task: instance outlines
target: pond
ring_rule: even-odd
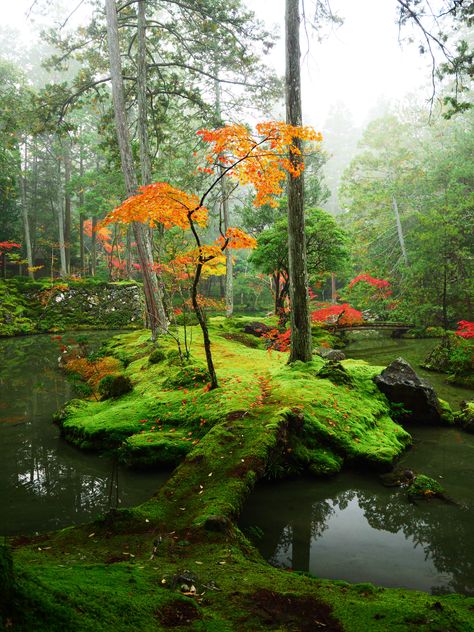
[[[1,365],[0,370],[0,495],[4,509],[0,514],[0,535],[39,533],[90,520],[108,509],[114,500],[109,500],[111,484],[116,499],[115,481],[118,477],[119,506],[131,506],[147,500],[169,476],[165,473],[141,473],[118,467],[118,476],[111,476],[114,468],[110,457],[79,451],[61,439],[58,428],[52,423],[52,416],[57,409],[74,396],[71,386],[58,368],[59,341],[48,335],[35,336],[0,340]],[[97,349],[101,342],[109,338],[116,332],[81,332],[76,335],[87,335],[89,350]],[[74,340],[74,332],[63,335],[63,340]]]
[[[384,487],[376,475],[347,470],[328,480],[305,479],[259,484],[248,500],[239,522],[240,527],[254,539],[263,556],[277,566],[310,572],[321,578],[345,580],[351,582],[369,582],[388,587],[402,587],[427,591],[437,594],[453,591],[474,596],[474,486],[474,436],[449,428],[431,428],[411,427],[414,445],[401,459],[400,466],[433,477],[443,485],[454,504],[438,500],[410,502],[402,489]],[[364,338],[344,350],[347,356],[365,359],[373,364],[385,365],[398,356],[402,356],[433,383],[438,393],[455,407],[461,400],[474,397],[472,391],[445,385],[444,376],[420,371],[416,365],[435,344],[435,340],[400,340]]]

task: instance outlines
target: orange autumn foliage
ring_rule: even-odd
[[[198,248],[181,256],[172,263],[183,270],[190,264],[201,267],[203,272],[210,274],[223,274],[225,262],[222,252],[227,248],[256,248],[256,240],[239,228],[231,227],[216,241],[216,245],[202,245],[195,231],[196,225],[202,227],[206,225],[209,211],[204,205],[205,199],[223,177],[232,177],[243,185],[253,185],[255,193],[254,205],[259,206],[264,204],[277,205],[275,197],[283,192],[283,185],[288,173],[295,177],[300,176],[304,166],[303,162],[292,161],[291,157],[302,154],[294,140],[322,141],[321,134],[306,126],[295,127],[280,121],[269,121],[257,125],[255,135],[246,126],[235,124],[212,130],[199,130],[198,134],[204,142],[210,145],[210,150],[206,157],[207,166],[199,169],[202,173],[215,176],[213,181],[201,198],[194,194],[187,193],[165,182],[159,182],[139,187],[137,194],[129,197],[123,203],[108,214],[101,224],[102,228],[112,223],[128,224],[132,222],[138,222],[155,226],[161,223],[166,229],[175,226],[185,229],[193,229]],[[222,168],[217,172],[213,170],[218,166]]]
[[[146,223],[155,226],[162,223],[166,229],[175,226],[185,229],[190,227],[189,214],[192,214],[193,221],[202,227],[207,223],[208,211],[204,206],[200,206],[199,199],[196,195],[186,193],[164,182],[157,182],[149,185],[139,187],[139,193],[126,199],[123,203],[108,214],[101,224],[105,226],[116,222],[125,224],[136,222]]]
[[[252,184],[256,191],[254,206],[260,206],[266,203],[274,207],[278,204],[274,196],[282,194],[284,182],[288,173],[297,178],[304,167],[303,163],[293,164],[288,154],[300,156],[301,152],[294,142],[296,140],[321,142],[322,135],[309,126],[292,126],[280,121],[268,121],[256,125],[256,134],[251,134],[246,126],[236,124],[213,130],[200,130],[198,133],[205,142],[210,143],[212,149],[205,159],[210,164],[219,164],[226,169],[230,168],[228,175],[235,178],[243,185]]]
[[[256,248],[257,242],[255,238],[236,227],[229,227],[224,237],[220,236],[217,242],[222,248],[227,242],[227,248],[235,249]]]
[[[121,363],[118,359],[108,356],[92,361],[86,358],[72,358],[65,363],[65,370],[70,373],[76,373],[96,392],[99,383],[103,377],[119,372],[121,367]]]

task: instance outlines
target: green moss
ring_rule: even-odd
[[[149,501],[129,510],[112,512],[91,525],[68,529],[20,544],[14,552],[17,591],[14,603],[14,626],[20,630],[118,631],[184,629],[198,632],[282,629],[306,629],[309,614],[346,632],[449,629],[458,632],[474,629],[474,599],[457,596],[435,597],[405,590],[388,590],[368,584],[350,585],[344,582],[318,580],[304,574],[284,572],[267,565],[235,526],[234,521],[256,480],[273,472],[278,475],[306,471],[319,475],[334,473],[350,460],[384,467],[402,452],[411,437],[390,418],[388,403],[371,380],[381,369],[352,359],[340,363],[350,380],[343,384],[319,375],[326,363],[320,358],[287,366],[285,354],[248,348],[237,341],[216,335],[218,330],[212,324],[211,331],[220,389],[208,392],[202,383],[170,388],[168,380],[183,370],[168,358],[155,365],[147,360],[153,347],[146,332],[136,332],[113,339],[108,349],[129,359],[125,373],[134,384],[134,390],[120,399],[101,402],[72,402],[56,416],[67,436],[90,446],[117,446],[123,462],[144,466],[179,464],[165,485]],[[202,599],[182,596],[183,574],[189,575]],[[193,347],[194,361],[203,364],[204,356],[197,332]],[[167,342],[163,345],[168,354],[173,346]]]
[[[440,406],[441,412],[441,416],[442,420],[445,424],[450,425],[454,424],[454,414],[448,402],[439,398],[438,399]]]
[[[13,569],[11,554],[9,549],[5,546],[0,546],[0,614],[8,605],[14,588]]]
[[[150,355],[149,354],[148,361],[152,364],[156,364],[161,362],[166,359],[166,354],[164,350],[160,349],[154,349]]]
[[[407,493],[410,498],[421,498],[444,497],[445,491],[437,481],[423,474],[420,474],[416,476],[414,480],[408,488]]]
[[[454,423],[460,426],[464,430],[468,432],[474,433],[474,401],[469,401],[462,404],[461,410],[453,414]]]
[[[128,438],[124,441],[119,451],[119,458],[122,463],[136,467],[148,468],[153,467],[168,468],[178,465],[189,452],[193,448],[192,443],[193,439],[189,436],[185,436],[180,432],[167,432],[153,431],[155,427],[151,426],[152,430],[148,431],[143,431]]]
[[[120,397],[131,391],[133,387],[129,377],[119,374],[117,375],[106,375],[99,381],[98,390],[102,400]]]

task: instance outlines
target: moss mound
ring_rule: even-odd
[[[107,375],[100,380],[98,387],[98,391],[102,400],[119,397],[130,392],[133,388],[130,378],[121,374],[116,375]]]
[[[151,347],[145,331],[118,337],[107,346],[128,362],[125,372],[134,385],[133,391],[114,401],[69,403],[56,417],[67,437],[90,446],[118,446],[122,461],[140,466],[179,464],[166,484],[148,502],[129,510],[114,511],[92,524],[13,542],[17,589],[11,618],[14,629],[39,632],[73,630],[77,631],[188,630],[214,632],[313,629],[380,632],[411,629],[464,631],[474,628],[474,600],[456,595],[437,597],[405,590],[389,590],[366,584],[352,586],[344,582],[322,581],[302,574],[283,572],[266,564],[235,526],[235,519],[254,482],[265,475],[281,475],[290,469],[325,474],[336,472],[346,461],[358,461],[384,467],[400,454],[411,437],[390,418],[388,404],[371,379],[381,370],[350,359],[341,363],[351,381],[341,384],[319,374],[326,363],[319,357],[307,364],[286,365],[286,355],[247,348],[238,342],[217,336],[214,328],[213,343],[221,388],[210,392],[201,382],[169,388],[169,378],[180,374],[184,367],[168,359],[155,365],[149,362]],[[203,363],[201,347],[195,344],[196,361]]]

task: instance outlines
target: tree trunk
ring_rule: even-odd
[[[60,277],[67,277],[67,266],[65,246],[64,216],[63,201],[63,197],[61,194],[61,168],[59,160],[58,162],[58,190],[56,202],[57,209],[58,229],[58,236],[60,260]]]
[[[112,91],[117,138],[120,151],[122,170],[128,196],[135,194],[137,189],[137,183],[127,122],[121,60],[120,56],[117,14],[115,0],[105,0],[110,68],[112,83]],[[144,225],[134,222],[133,229],[142,271],[147,312],[154,341],[159,333],[167,331],[168,323],[163,306],[162,291],[153,268],[153,261],[152,250],[148,232]]]
[[[205,320],[204,314],[199,304],[197,296],[198,296],[198,290],[199,282],[203,266],[200,262],[196,268],[191,294],[193,308],[201,328],[203,335],[203,339],[205,351],[208,370],[210,377],[210,391],[218,387],[217,377],[213,363],[213,360],[211,350],[211,344],[208,331],[207,324]]]
[[[67,274],[70,274],[71,270],[71,196],[68,190],[68,186],[71,178],[71,167],[70,144],[69,138],[63,143],[64,165],[64,230],[65,250],[66,266]]]
[[[21,176],[21,202],[23,225],[24,229],[25,243],[28,265],[28,273],[30,278],[34,280],[34,273],[33,269],[34,263],[32,253],[31,238],[28,209],[27,204],[27,176],[28,150],[27,141],[25,138],[24,149],[24,161]]]
[[[226,317],[232,317],[234,306],[233,303],[233,260],[231,251],[228,247],[225,251],[226,264],[225,287],[225,301]],[[225,234],[230,224],[229,201],[229,195],[226,177],[222,177],[220,182],[222,205],[222,214],[223,232]],[[220,81],[216,78],[215,83],[215,112],[218,125],[222,125]],[[219,174],[222,176],[224,169],[222,165],[219,165]],[[218,76],[218,69],[215,70],[216,77]]]
[[[336,278],[335,273],[331,273],[331,302],[332,304],[336,304],[337,300],[337,295]]]
[[[289,363],[299,360],[305,362],[311,360],[312,354],[311,328],[309,318],[309,305],[305,234],[304,203],[304,183],[302,174],[296,178],[288,175],[288,235],[290,292],[291,306],[291,349]],[[299,0],[286,0],[286,105],[287,123],[294,126],[302,125],[301,95],[299,27]],[[294,165],[298,167],[303,160],[302,154],[290,154],[289,158]],[[298,139],[293,142],[298,149],[302,151],[302,142]]]
[[[85,257],[84,234],[84,226],[85,216],[83,212],[84,204],[84,191],[82,185],[79,192],[79,206],[81,210],[79,216],[79,231],[80,253],[80,267],[81,275],[83,275],[85,271]],[[79,164],[79,174],[82,179],[84,172],[82,146],[80,147]]]
[[[408,260],[406,250],[404,237],[396,198],[393,195],[392,200],[392,204],[395,216],[397,231],[402,257],[406,266],[408,266]]]
[[[146,0],[138,0],[137,27],[137,42],[138,46],[137,67],[137,92],[138,114],[138,126],[140,155],[141,177],[142,184],[145,185],[152,183],[152,172],[150,155],[147,114],[147,72],[146,49]]]
[[[96,216],[93,216],[92,219],[91,243],[91,276],[95,277],[96,273],[97,257],[97,241],[96,232],[97,220]]]

